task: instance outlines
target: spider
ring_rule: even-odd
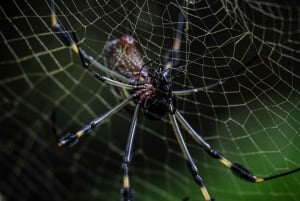
[[[125,35],[108,43],[105,50],[107,59],[108,67],[103,65],[90,56],[79,46],[75,32],[71,34],[67,32],[59,23],[55,11],[55,5],[54,0],[51,0],[51,25],[54,32],[65,46],[69,46],[75,54],[79,55],[83,68],[90,71],[98,80],[114,87],[121,100],[115,107],[90,122],[75,133],[69,133],[63,136],[58,142],[58,146],[72,146],[77,143],[79,138],[93,130],[103,122],[121,109],[131,105],[134,109],[126,147],[124,153],[122,165],[123,179],[123,184],[121,190],[121,200],[126,201],[134,201],[130,184],[129,169],[132,158],[132,151],[138,116],[140,111],[150,118],[158,120],[167,115],[173,128],[177,140],[189,170],[199,187],[205,201],[212,201],[204,182],[199,174],[195,163],[183,138],[179,124],[183,127],[200,146],[207,152],[209,156],[217,160],[240,178],[249,182],[258,183],[284,176],[299,171],[299,168],[282,173],[266,177],[258,177],[254,175],[247,169],[240,164],[231,162],[220,153],[214,150],[192,127],[176,107],[176,98],[179,96],[184,96],[208,90],[218,85],[224,84],[227,80],[222,80],[218,82],[204,87],[182,90],[172,90],[172,79],[185,73],[183,68],[178,65],[182,28],[185,19],[182,10],[180,9],[178,17],[178,24],[172,49],[167,52],[165,64],[153,68],[153,61],[144,63],[136,46],[136,42],[132,36]],[[97,69],[108,75],[108,77],[99,73],[94,69]],[[180,1],[178,6],[182,8],[184,1]]]

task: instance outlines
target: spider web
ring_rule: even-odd
[[[82,68],[80,59],[53,34],[50,25],[50,1],[0,1],[0,45],[1,49],[0,74],[0,132],[0,159],[1,163],[0,200],[120,200],[122,156],[129,130],[132,114],[122,110],[88,136],[82,138],[78,144],[70,149],[56,148],[57,137],[52,130],[55,125],[60,136],[70,131],[75,131],[95,117],[109,110],[118,103],[110,87],[96,80]],[[187,1],[182,9],[185,19],[179,64],[186,67],[186,74],[174,80],[174,88],[179,89],[200,87],[226,79],[225,83],[207,91],[179,98],[177,102],[177,108],[204,139],[231,160],[242,164],[259,176],[277,174],[300,166],[300,82],[299,3],[295,1],[240,1],[217,0],[213,1]],[[155,60],[163,64],[166,52],[172,47],[179,9],[176,1],[103,1],[99,0],[71,1],[57,1],[56,10],[59,21],[67,31],[76,31],[82,48],[101,63],[105,63],[104,47],[107,42],[127,34],[132,35],[136,40],[144,61]],[[201,194],[188,171],[168,120],[152,121],[140,116],[134,147],[134,155],[131,167],[131,180],[136,200],[202,200]],[[250,184],[238,179],[216,161],[207,156],[199,146],[184,132],[187,144],[211,195],[218,200],[299,200],[300,174],[297,174],[259,184]]]

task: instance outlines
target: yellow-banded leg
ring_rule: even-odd
[[[176,111],[174,115],[176,116],[176,118],[190,135],[192,136],[197,143],[201,145],[206,152],[213,158],[218,160],[221,164],[228,168],[237,176],[246,181],[254,183],[258,183],[273,179],[284,176],[300,171],[300,167],[297,168],[289,171],[274,175],[265,177],[258,177],[254,175],[247,169],[241,165],[237,163],[234,163],[227,159],[219,153],[210,147],[210,145],[195,131],[185,119],[179,111]]]
[[[59,140],[58,145],[60,147],[64,146],[68,146],[70,147],[77,143],[79,138],[86,134],[90,132],[103,122],[121,109],[123,108],[132,100],[133,96],[131,95],[113,108],[107,112],[93,120],[89,123],[81,128],[80,130],[75,133],[69,133],[64,136]]]
[[[192,158],[186,145],[176,119],[176,115],[175,117],[176,112],[177,111],[173,112],[175,108],[173,106],[171,102],[169,112],[170,110],[169,117],[170,121],[172,125],[175,135],[182,151],[184,157],[187,162],[188,167],[195,181],[199,186],[200,188],[200,192],[201,192],[203,196],[205,201],[213,201],[208,192],[204,182],[202,178],[200,176],[197,168]]]
[[[212,149],[208,149],[207,152],[208,153],[214,158],[219,160],[221,164],[230,169],[235,175],[244,180],[250,182],[254,183],[258,183],[273,179],[284,176],[300,171],[300,167],[289,171],[278,174],[273,175],[265,177],[258,177],[254,175],[247,169],[241,165],[237,163],[234,163],[230,161],[217,152]]]
[[[140,103],[141,102],[138,102],[135,108],[135,109],[130,129],[126,147],[124,154],[122,167],[123,175],[123,185],[121,191],[121,200],[124,201],[133,201],[133,196],[131,190],[129,175],[129,166],[131,162],[132,158],[132,150],[134,137],[136,129],[138,113],[139,113]]]
[[[139,85],[138,87],[138,84],[134,82],[129,83],[129,79],[119,74],[104,66],[100,63],[96,61],[93,57],[88,55],[83,49],[79,47],[77,39],[75,32],[72,32],[72,35],[63,28],[58,22],[57,17],[55,13],[55,7],[54,0],[52,0],[51,3],[51,26],[56,35],[58,36],[61,41],[65,46],[70,47],[72,51],[80,57],[82,64],[82,65],[85,69],[90,71],[94,76],[94,77],[102,82],[106,82],[108,84],[118,87],[122,88],[124,90],[131,90],[137,88],[142,88],[145,86]],[[108,73],[106,74],[112,75],[118,78],[123,81],[118,81],[102,75],[91,68],[90,69],[91,66],[95,67],[103,72]],[[78,137],[82,135],[79,133],[77,133]]]
[[[65,31],[63,27],[58,23],[57,18],[55,12],[55,7],[54,0],[52,0],[51,3],[51,26],[53,30],[64,44],[64,45],[69,46],[70,46],[74,53],[79,54],[79,50],[76,43],[72,38],[69,33]]]

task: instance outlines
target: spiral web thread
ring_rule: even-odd
[[[80,59],[53,34],[50,24],[50,1],[18,1],[1,1],[0,8],[0,50],[0,102],[1,118],[0,158],[1,162],[0,200],[119,200],[121,183],[121,160],[129,129],[132,114],[122,110],[71,149],[60,149],[56,147],[57,137],[71,131],[75,131],[95,117],[111,109],[118,101],[110,87],[96,80],[82,68]],[[240,1],[216,0],[212,1],[187,1],[182,9],[185,19],[180,55],[180,64],[186,68],[186,74],[174,80],[174,88],[179,89],[200,87],[226,79],[225,83],[207,91],[178,98],[177,107],[198,133],[217,150],[233,161],[241,163],[257,175],[264,176],[286,171],[300,166],[300,80],[299,3],[295,1]],[[135,38],[144,61],[155,60],[163,64],[166,52],[172,47],[179,9],[176,1],[97,1],[93,0],[73,1],[56,1],[56,11],[59,21],[67,31],[76,31],[81,48],[105,65],[104,47],[107,42],[128,33]],[[138,122],[137,138],[134,145],[134,154],[131,172],[134,194],[137,200],[202,200],[201,196],[188,171],[168,120],[152,121],[140,115]],[[296,174],[261,184],[249,184],[237,178],[206,155],[202,150],[189,136],[185,135],[186,141],[212,196],[218,200],[299,200],[300,175]]]

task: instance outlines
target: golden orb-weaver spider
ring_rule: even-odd
[[[176,137],[191,174],[198,185],[203,196],[206,201],[211,201],[213,200],[209,194],[203,180],[199,174],[197,168],[184,140],[179,125],[180,124],[209,155],[211,157],[218,160],[221,164],[230,169],[234,174],[243,179],[250,182],[257,183],[287,175],[296,172],[300,170],[299,168],[290,171],[275,175],[266,177],[257,177],[241,165],[237,163],[232,162],[216,151],[195,131],[176,107],[176,97],[188,95],[213,88],[226,82],[226,80],[222,80],[218,82],[204,87],[182,90],[172,90],[172,81],[175,77],[184,74],[184,69],[178,66],[180,44],[181,46],[183,24],[185,18],[181,9],[178,18],[178,24],[172,49],[167,52],[165,64],[154,67],[152,61],[144,63],[137,49],[135,40],[130,35],[125,35],[120,38],[109,42],[106,47],[107,67],[98,62],[79,47],[75,33],[71,35],[59,24],[56,16],[54,0],[51,0],[51,25],[53,30],[64,45],[71,47],[72,51],[80,57],[83,67],[88,70],[99,80],[120,89],[118,93],[121,97],[122,101],[109,111],[93,120],[75,133],[68,133],[60,139],[58,146],[71,146],[77,143],[78,139],[84,135],[90,132],[104,121],[121,109],[130,104],[134,105],[134,110],[126,148],[125,148],[122,166],[123,176],[123,184],[121,192],[121,199],[124,201],[133,201],[130,183],[129,174],[129,168],[132,157],[132,150],[139,111],[143,111],[149,118],[155,119],[159,119],[164,116],[168,115]],[[91,67],[95,67],[109,76],[102,75]],[[183,6],[184,1],[179,1],[179,7]],[[258,58],[256,57],[250,62]]]

